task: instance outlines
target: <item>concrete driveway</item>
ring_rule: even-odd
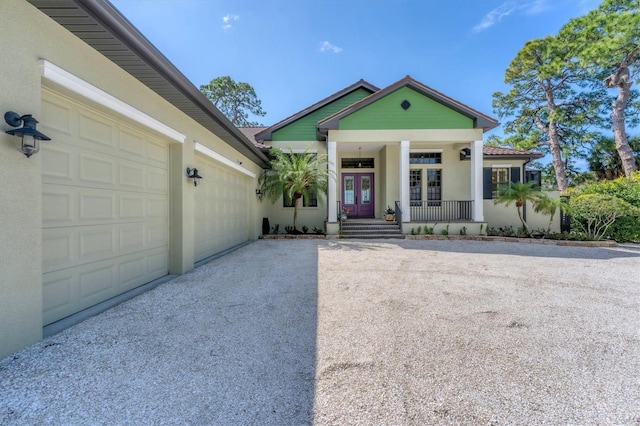
[[[62,424],[67,425],[108,424],[281,425],[404,424],[640,424],[640,251],[633,248],[587,248],[470,241],[417,241],[271,240],[254,243],[0,361],[0,425]]]

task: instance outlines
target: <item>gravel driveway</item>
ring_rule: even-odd
[[[633,248],[587,248],[470,241],[422,241],[270,240],[253,243],[0,361],[0,425],[73,424],[318,425],[528,424],[640,424],[640,250]]]

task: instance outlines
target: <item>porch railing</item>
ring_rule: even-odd
[[[395,201],[395,219],[397,223],[401,226],[402,226],[402,211],[400,207],[400,201]]]
[[[410,205],[411,221],[430,222],[465,221],[473,221],[473,200],[469,200],[459,201],[455,200],[453,201],[411,201]]]
[[[341,215],[342,211],[341,207],[341,203],[340,201],[336,201],[337,207],[337,219],[339,226],[339,232],[341,231],[342,225]]]

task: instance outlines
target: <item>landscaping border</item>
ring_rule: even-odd
[[[405,238],[412,240],[461,240],[484,241],[514,242],[528,244],[537,244],[563,246],[601,247],[617,247],[617,242],[608,240],[606,241],[583,241],[561,240],[525,238],[494,236],[476,236],[454,235],[406,235]]]

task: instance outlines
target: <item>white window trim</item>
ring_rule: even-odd
[[[443,151],[443,149],[410,149],[410,153],[442,153]]]
[[[199,143],[195,141],[195,150],[233,169],[253,178],[255,178],[257,175],[232,161],[228,159],[222,155]]]
[[[176,130],[157,120],[143,112],[72,74],[46,60],[42,59],[40,61],[42,79],[43,78],[57,84],[81,96],[122,115],[179,143],[184,143],[187,137]]]
[[[491,167],[494,168],[510,168],[513,166],[510,164],[492,164]]]

